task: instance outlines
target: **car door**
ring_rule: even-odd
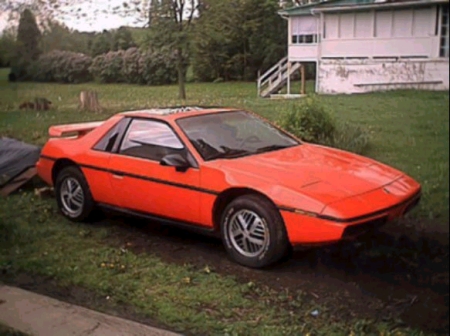
[[[129,118],[125,118],[116,123],[90,150],[87,155],[89,164],[84,166],[83,171],[90,187],[92,195],[96,202],[103,204],[112,205],[117,204],[117,198],[112,189],[110,181],[110,173],[108,168],[111,152],[118,147],[119,141],[126,129],[129,122]]]
[[[161,165],[162,158],[169,154],[179,154],[186,158],[191,155],[185,145],[167,123],[158,120],[137,118],[132,120],[116,153],[111,154],[109,166],[112,187],[118,198],[118,205],[123,208],[167,218],[195,223],[199,221],[200,194],[199,190],[200,174],[199,168],[194,166],[184,171],[177,171],[174,167]]]

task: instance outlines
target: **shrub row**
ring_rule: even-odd
[[[55,50],[43,55],[41,55],[39,59],[30,65],[27,72],[29,77],[32,81],[43,82],[74,83],[79,83],[91,81],[92,79],[89,69],[92,63],[92,58],[84,54],[66,51],[61,51]]]
[[[125,51],[121,51],[110,52],[96,57],[93,61],[90,71],[94,78],[101,83],[124,83],[137,84],[158,85],[171,84],[176,82],[177,78],[176,59],[174,54],[169,52],[160,50],[156,51],[148,50],[143,52],[137,48],[131,48]]]
[[[42,55],[37,61],[30,65],[28,73],[31,80],[41,82],[76,83],[88,82],[94,80],[102,83],[123,83],[156,85],[171,84],[176,82],[177,78],[176,59],[174,54],[164,51],[151,51],[153,50],[142,51],[137,48],[131,48],[125,51],[121,50],[107,53],[93,58],[83,54],[65,51],[55,51]]]
[[[293,105],[285,111],[281,111],[281,115],[277,123],[282,128],[304,141],[333,147],[353,152],[359,154],[363,154],[369,146],[369,135],[367,131],[360,126],[349,123],[339,123],[335,121],[322,105],[310,97],[297,104]]]

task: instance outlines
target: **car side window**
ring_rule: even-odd
[[[125,130],[130,120],[127,118],[121,120],[104,135],[100,140],[93,148],[95,150],[109,152],[111,152],[118,147],[118,143],[120,139],[121,135]]]
[[[159,162],[164,156],[178,153],[182,155],[186,155],[186,150],[183,144],[179,139],[171,128],[166,124],[162,122],[152,120],[134,119],[129,126],[121,145],[119,153],[124,155],[147,159]]]

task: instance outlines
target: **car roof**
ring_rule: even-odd
[[[169,120],[175,120],[180,118],[193,116],[205,114],[210,114],[215,113],[236,111],[238,109],[223,107],[215,107],[193,106],[178,106],[174,107],[170,107],[154,108],[142,110],[128,111],[120,113],[118,114],[130,117],[147,118],[152,118]]]

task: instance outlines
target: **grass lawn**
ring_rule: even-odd
[[[220,274],[214,271],[214,265],[199,265],[167,263],[154,254],[136,252],[120,239],[115,241],[112,228],[102,224],[95,226],[69,223],[56,213],[54,199],[36,198],[32,190],[25,190],[0,201],[0,272],[11,277],[22,272],[56,280],[60,286],[78,286],[107,299],[107,304],[111,306],[126,304],[139,314],[154,319],[171,329],[189,334],[228,335],[351,335],[423,335],[398,322],[398,316],[371,317],[356,313],[351,317],[342,318],[341,313],[350,309],[342,303],[333,306],[310,297],[301,291],[280,291],[252,281],[242,282],[234,275]],[[449,93],[404,91],[378,94],[346,96],[324,96],[319,98],[335,117],[364,126],[371,132],[371,144],[367,155],[401,169],[418,179],[424,185],[424,199],[422,207],[413,214],[417,219],[431,218],[443,229],[448,223],[449,201]],[[3,70],[0,79],[0,134],[39,144],[45,143],[49,125],[101,119],[120,111],[158,106],[187,104],[234,106],[250,109],[272,120],[297,101],[270,101],[256,98],[256,84],[246,83],[190,84],[187,88],[188,102],[176,101],[177,88],[173,86],[161,87],[85,84],[81,85],[27,84],[8,84]],[[97,90],[104,112],[97,114],[77,112],[77,100],[80,90]],[[56,110],[44,112],[18,111],[19,103],[37,96],[49,98],[54,104]],[[321,312],[317,317],[310,314],[316,309]]]
[[[248,108],[274,121],[288,107],[299,102],[261,99],[256,97],[256,86],[252,83],[189,84],[187,88],[188,100],[184,102],[177,100],[177,86],[150,87],[123,85],[103,85],[89,84],[83,85],[21,84],[9,85],[6,80],[6,70],[0,71],[0,134],[39,144],[46,143],[48,126],[55,124],[102,119],[120,111],[160,106],[190,104],[227,106]],[[439,218],[443,225],[448,225],[449,202],[449,95],[444,92],[429,92],[402,91],[395,92],[345,96],[321,96],[319,99],[336,119],[353,123],[364,127],[370,132],[371,138],[370,146],[366,155],[403,170],[422,183],[424,192],[422,205],[416,215],[420,217]],[[87,89],[98,90],[101,103],[105,110],[100,114],[85,113],[77,111],[78,96],[80,91]],[[37,96],[50,99],[57,110],[46,112],[18,111],[18,106],[23,100],[32,99]],[[313,88],[310,82],[309,91]]]
[[[328,304],[317,301],[306,292],[274,289],[253,281],[243,282],[233,275],[215,273],[215,265],[194,265],[187,263],[180,265],[166,262],[151,254],[134,252],[131,245],[110,237],[115,228],[102,223],[94,226],[69,223],[56,214],[53,199],[36,199],[31,192],[24,192],[9,198],[0,204],[0,245],[0,274],[6,278],[14,279],[15,275],[24,273],[42,277],[46,283],[55,278],[58,285],[67,288],[73,286],[85,289],[99,297],[92,308],[108,312],[118,306],[124,305],[144,319],[149,318],[170,329],[190,335],[305,335],[398,335],[426,335],[397,322],[399,316],[390,316],[384,306],[377,307],[382,317],[370,316],[353,312],[338,298],[336,304]],[[320,312],[319,317],[311,314],[316,310]],[[351,316],[342,319],[342,314]],[[51,288],[50,294],[57,289]]]

